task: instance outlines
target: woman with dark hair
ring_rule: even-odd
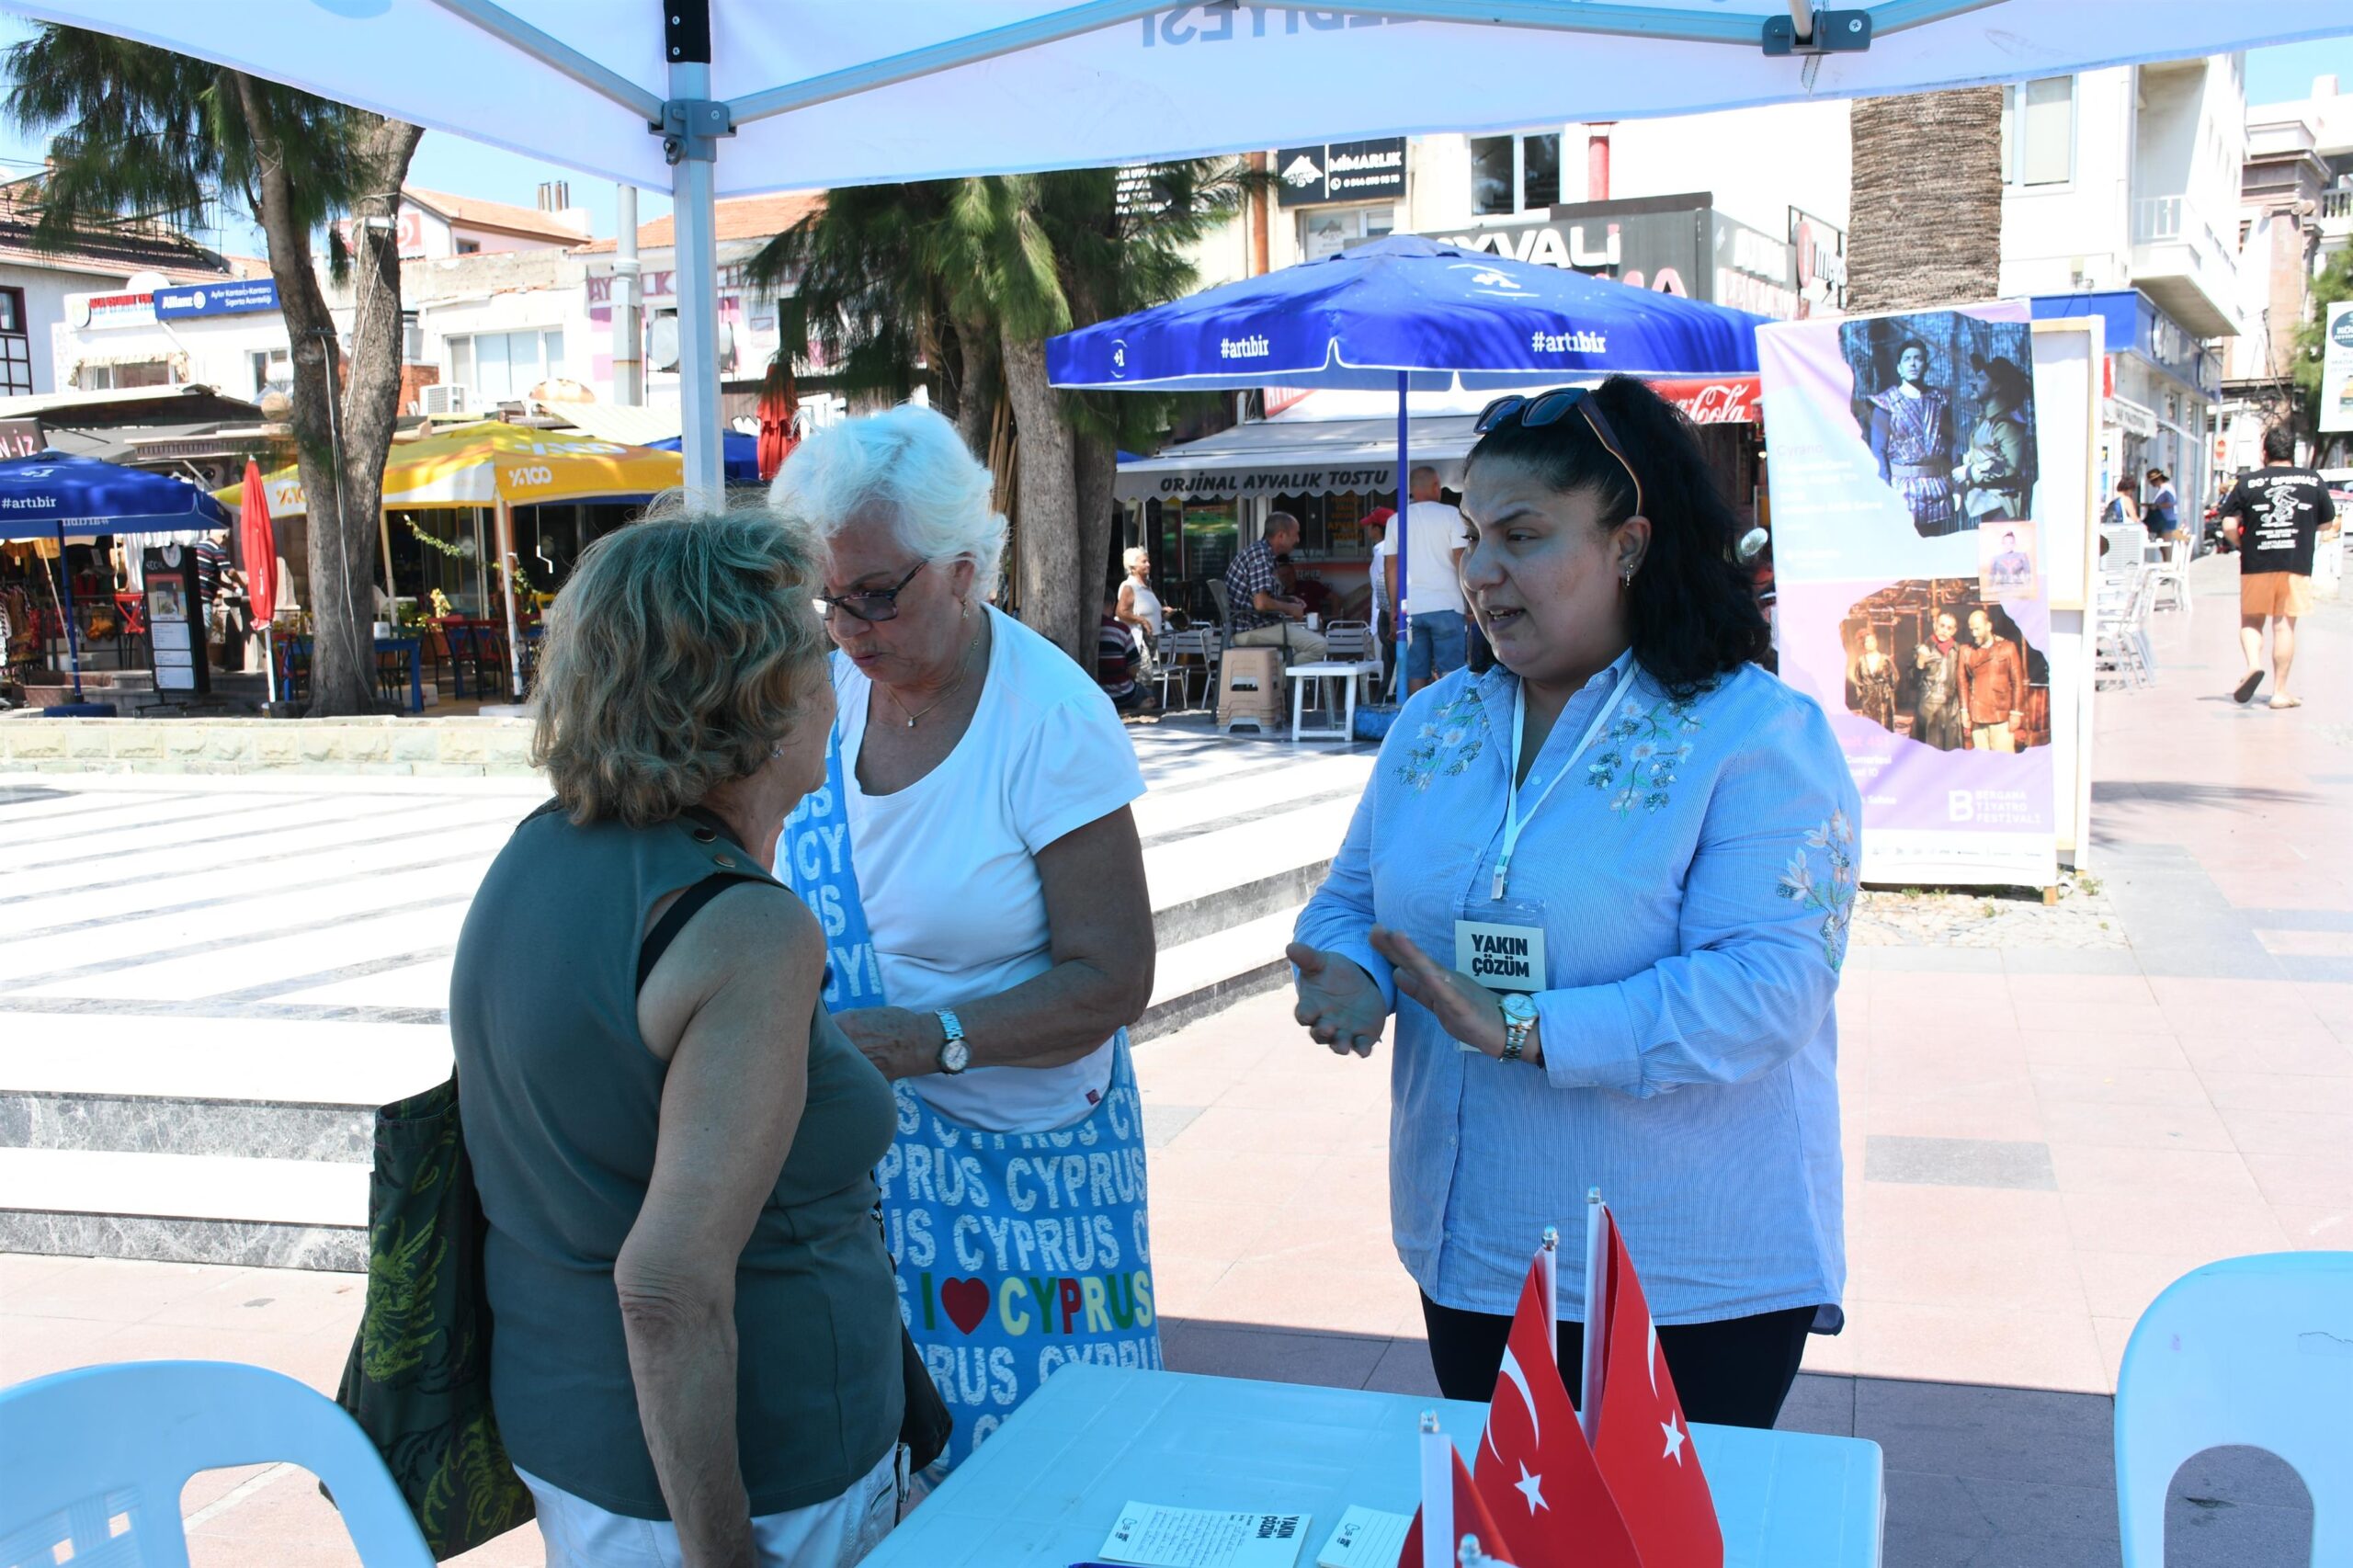
[[[1949,394],[1926,381],[1930,352],[1922,340],[1911,337],[1899,345],[1895,360],[1896,382],[1871,398],[1869,439],[1881,479],[1904,497],[1917,532],[1924,538],[1952,534],[1961,526],[1953,503],[1951,474],[1954,437]]]
[[[1393,1239],[1420,1291],[1438,1382],[1450,1398],[1489,1397],[1529,1258],[1548,1224],[1576,1234],[1590,1187],[1608,1200],[1641,1270],[1663,1350],[1689,1420],[1770,1426],[1799,1367],[1808,1329],[1836,1330],[1844,1274],[1834,1000],[1856,883],[1858,798],[1828,722],[1815,703],[1756,667],[1768,630],[1734,554],[1737,522],[1711,483],[1688,421],[1641,383],[1623,379],[1491,404],[1468,464],[1462,508],[1472,530],[1461,581],[1498,665],[1449,676],[1412,699],[1387,739],[1329,878],[1297,923],[1298,1020],[1334,1051],[1369,1056],[1395,1013],[1390,1170]],[[1579,1365],[1586,1298],[1579,1249],[1562,1249],[1558,1299],[1561,1365]]]

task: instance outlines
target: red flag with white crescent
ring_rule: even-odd
[[[1722,1568],[1723,1549],[1716,1509],[1641,1286],[1615,1219],[1606,1212],[1608,1270],[1604,1292],[1588,1291],[1588,1301],[1605,1301],[1606,1363],[1595,1456],[1645,1568]]]
[[[1540,1250],[1532,1265],[1516,1312],[1474,1468],[1473,1479],[1491,1513],[1512,1533],[1518,1568],[1640,1568],[1636,1551],[1581,1427],[1557,1364],[1556,1330],[1551,1301],[1552,1256]]]
[[[1451,1532],[1458,1544],[1458,1551],[1445,1553],[1446,1562],[1459,1562],[1459,1544],[1463,1537],[1476,1537],[1482,1557],[1499,1560],[1503,1568],[1511,1568],[1524,1562],[1507,1543],[1506,1532],[1485,1505],[1469,1470],[1464,1465],[1459,1449],[1451,1450]],[[1424,1510],[1418,1506],[1398,1558],[1398,1568],[1423,1568]]]

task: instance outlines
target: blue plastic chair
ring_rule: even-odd
[[[327,1485],[367,1568],[433,1568],[433,1558],[404,1499],[369,1439],[337,1404],[289,1377],[248,1364],[153,1360],[91,1367],[33,1380],[0,1392],[0,1568],[57,1568],[60,1547],[69,1543],[72,1568],[188,1568],[179,1500],[187,1481],[200,1471],[275,1462],[301,1465]]]
[[[2295,1252],[2233,1258],[2197,1269],[2170,1285],[2140,1318],[2123,1357],[2115,1407],[2115,1444],[2123,1568],[2163,1568],[2166,1499],[2174,1475],[2186,1460],[2211,1447],[2250,1445],[2278,1456],[2299,1473],[2313,1501],[2313,1563],[2353,1563],[2353,1252]]]

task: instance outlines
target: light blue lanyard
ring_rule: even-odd
[[[1492,899],[1500,902],[1505,896],[1509,869],[1522,831],[1529,821],[1571,772],[1576,760],[1586,750],[1615,710],[1619,701],[1638,674],[1639,665],[1628,655],[1626,668],[1568,756],[1523,815],[1519,808],[1519,759],[1524,743],[1525,682],[1516,683],[1511,754],[1507,761],[1507,807],[1501,848],[1493,878]]]

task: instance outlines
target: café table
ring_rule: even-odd
[[[1294,743],[1303,740],[1352,740],[1358,682],[1365,675],[1378,676],[1382,666],[1376,661],[1323,661],[1290,665],[1286,673],[1291,683],[1291,738]],[[1312,680],[1319,685],[1319,704],[1325,714],[1323,727],[1305,729],[1303,706],[1308,682]],[[1332,710],[1342,705],[1334,701],[1329,684],[1337,682],[1345,688],[1345,714],[1339,727],[1331,726]]]
[[[421,675],[421,638],[411,637],[375,638],[374,646],[379,656],[388,653],[404,656],[407,665],[411,692],[410,711],[422,713],[424,706]]]
[[[1295,1568],[1309,1568],[1348,1506],[1411,1515],[1417,1504],[1419,1415],[1431,1410],[1470,1461],[1484,1425],[1486,1406],[1425,1397],[1075,1364],[1057,1371],[865,1561],[867,1568],[1046,1568],[1097,1560],[1108,1530],[1128,1501],[1203,1509],[1311,1514]],[[1689,1437],[1703,1460],[1723,1533],[1726,1568],[1876,1568],[1881,1562],[1883,1465],[1878,1445],[1865,1440],[1693,1424]]]

